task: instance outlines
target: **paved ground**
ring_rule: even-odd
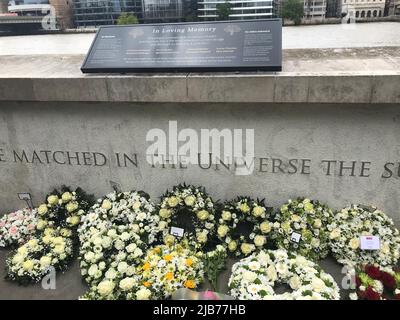
[[[332,25],[299,26],[295,27],[291,26],[283,28],[283,49],[324,48],[369,47],[394,46],[400,46],[400,22],[380,22],[378,23],[338,24]],[[87,33],[83,34],[67,34],[16,36],[12,36],[0,37],[0,55],[52,54],[86,54],[95,34]]]
[[[39,299],[52,300],[72,300],[76,299],[86,291],[86,285],[82,282],[77,261],[73,264],[69,270],[63,274],[59,274],[56,279],[56,290],[44,290],[40,284],[25,286],[20,286],[16,283],[4,280],[5,273],[4,269],[6,256],[10,252],[6,250],[0,250],[0,300],[12,300],[16,299],[21,300],[35,300]],[[334,277],[338,284],[341,283],[343,276],[341,273],[341,266],[336,263],[330,258],[321,261],[321,266]],[[230,274],[230,269],[235,260],[230,260],[228,263],[228,269],[220,274],[219,285],[218,291],[226,293],[228,290],[228,281]],[[206,282],[202,287],[204,289],[211,288]],[[279,292],[283,292],[283,287],[278,288]]]

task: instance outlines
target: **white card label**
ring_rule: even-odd
[[[26,200],[31,200],[31,196],[30,193],[18,193],[18,198],[21,200],[23,200],[28,201]]]
[[[291,241],[298,243],[299,243],[299,242],[301,238],[301,234],[294,232],[291,235]]]
[[[171,227],[170,234],[178,237],[183,237],[184,233],[184,229],[176,227]]]
[[[379,236],[360,236],[360,246],[361,250],[380,250],[380,240]]]

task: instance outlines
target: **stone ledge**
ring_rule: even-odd
[[[400,103],[400,49],[395,47],[384,48],[300,50],[284,50],[283,71],[278,73],[218,73],[142,74],[117,75],[113,74],[81,74],[80,69],[84,56],[80,55],[56,56],[52,55],[22,56],[0,56],[0,64],[3,68],[0,72],[0,101],[57,101],[130,102],[157,102],[194,103],[198,102],[259,103]]]

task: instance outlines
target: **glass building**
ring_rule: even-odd
[[[116,23],[116,21],[122,12],[128,12],[134,14],[139,20],[143,19],[143,0],[74,0],[74,19],[77,27],[111,25]]]
[[[183,0],[144,0],[144,18],[145,22],[163,22],[180,21],[183,17]]]
[[[230,14],[230,19],[249,19],[266,18],[270,18],[275,17],[274,0],[232,0],[228,1],[231,5],[232,14]],[[220,3],[225,3],[226,0],[199,0],[198,5],[198,17],[203,20],[214,20],[218,17],[216,5]]]
[[[79,27],[91,26],[110,25],[114,24],[122,12],[132,13],[138,18],[140,22],[148,23],[167,22],[175,22],[182,21],[184,12],[184,4],[185,0],[103,0],[74,0],[74,14],[75,24]]]

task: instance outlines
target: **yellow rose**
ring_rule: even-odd
[[[70,192],[66,192],[64,193],[63,193],[61,197],[63,202],[65,203],[70,201],[72,198],[72,194]]]
[[[66,206],[67,211],[70,213],[71,213],[77,209],[78,209],[79,206],[77,202],[69,202]]]
[[[177,197],[173,196],[172,196],[168,198],[167,202],[170,207],[176,207],[179,203],[179,199]]]
[[[336,228],[337,229],[332,230],[330,234],[330,239],[335,239],[339,237],[340,237],[341,232],[340,229]]]
[[[68,219],[68,223],[73,226],[77,226],[75,225],[79,224],[80,220],[80,217],[75,215],[76,216],[73,216],[69,218]]]
[[[203,221],[207,219],[208,219],[209,215],[208,211],[204,210],[199,210],[201,211],[197,212],[197,217],[198,219]]]
[[[383,243],[380,249],[382,253],[386,255],[390,254],[390,247],[388,243]]]
[[[47,225],[47,221],[45,220],[39,219],[36,227],[38,231],[39,230],[43,230]]]
[[[237,242],[235,241],[231,241],[228,245],[228,249],[232,252],[236,250],[237,248]]]
[[[258,235],[254,238],[254,244],[258,247],[260,247],[264,246],[266,242],[266,238],[264,236]]]
[[[58,237],[53,238],[52,240],[53,244],[57,245],[62,244],[66,243],[65,242],[63,238],[63,237],[58,236]]]
[[[195,202],[196,198],[193,196],[187,196],[184,200],[185,204],[188,206],[193,206]]]
[[[255,251],[255,246],[251,244],[245,243],[244,242],[241,246],[241,250],[243,254],[247,255],[251,253],[254,249]]]
[[[203,232],[198,232],[200,233],[197,233],[196,237],[198,242],[203,243],[207,242],[207,234]]]
[[[136,210],[140,208],[141,206],[141,205],[140,201],[135,201],[132,206],[133,209]]]
[[[309,203],[304,204],[304,210],[307,212],[309,212],[313,210],[314,208],[313,204],[309,202]]]
[[[353,238],[349,241],[349,245],[351,249],[356,250],[359,246],[360,242],[358,238]]]
[[[150,296],[151,296],[151,292],[150,290],[146,288],[143,288],[141,289],[136,292],[136,296],[137,300],[149,300]]]
[[[255,206],[257,207],[254,207],[252,212],[253,216],[258,217],[262,215],[265,211],[265,208],[260,206]]]
[[[123,291],[127,291],[133,288],[135,282],[134,278],[126,278],[122,280],[121,279],[119,286]]]
[[[221,217],[224,221],[228,221],[230,220],[232,215],[231,216],[231,212],[227,211],[222,211]]]
[[[175,237],[172,235],[169,234],[164,237],[164,242],[166,245],[170,245],[174,244],[175,240]]]
[[[100,282],[97,287],[97,289],[100,295],[104,297],[110,295],[112,292],[115,286],[113,282],[109,280],[105,280],[105,281]]]
[[[314,227],[318,229],[321,228],[322,224],[321,220],[320,219],[316,219],[314,222]]]
[[[60,245],[56,245],[53,250],[55,253],[60,255],[61,254],[65,252],[65,246],[62,244],[58,244]]]
[[[269,222],[267,221],[265,221],[260,224],[260,229],[262,233],[269,233],[271,230],[271,226]]]
[[[161,218],[166,219],[170,217],[171,215],[171,210],[163,208],[164,209],[160,209],[159,213],[160,217],[163,217]]]
[[[250,208],[247,203],[243,203],[239,205],[239,209],[244,213],[248,213],[250,210]]]
[[[43,204],[39,206],[38,209],[38,214],[42,216],[46,214],[48,211],[47,205],[45,204]]]
[[[32,260],[26,260],[25,263],[24,261],[22,266],[25,271],[30,271],[34,268],[34,264]]]
[[[28,246],[32,248],[36,247],[38,243],[37,239],[32,239],[28,241],[27,244]]]
[[[47,256],[44,256],[40,258],[40,264],[42,267],[46,267],[50,266],[51,262],[51,258]]]
[[[287,233],[289,233],[290,226],[290,222],[288,221],[286,221],[281,224],[281,228]]]
[[[22,263],[22,262],[24,259],[24,255],[23,255],[19,253],[17,253],[12,259],[12,263],[14,264],[18,264]]]
[[[57,195],[51,195],[47,198],[47,202],[51,205],[59,204],[58,203],[59,199]]]
[[[47,235],[53,235],[54,233],[54,229],[49,227],[50,228],[46,228],[44,231],[44,234]]]
[[[45,235],[42,239],[43,243],[48,244],[49,244],[52,239],[52,236],[48,235]]]
[[[27,253],[27,249],[26,246],[22,246],[18,248],[17,251],[19,254],[23,255]]]
[[[217,232],[219,237],[225,237],[227,233],[229,230],[228,226],[224,225],[220,225],[218,228]]]
[[[299,222],[301,219],[298,215],[294,214],[291,216],[291,219],[295,222]]]
[[[112,205],[110,201],[108,199],[104,199],[106,200],[103,200],[101,207],[103,209],[107,210],[111,209]]]
[[[70,230],[66,228],[62,228],[60,232],[63,237],[70,237],[72,234],[71,230]]]

